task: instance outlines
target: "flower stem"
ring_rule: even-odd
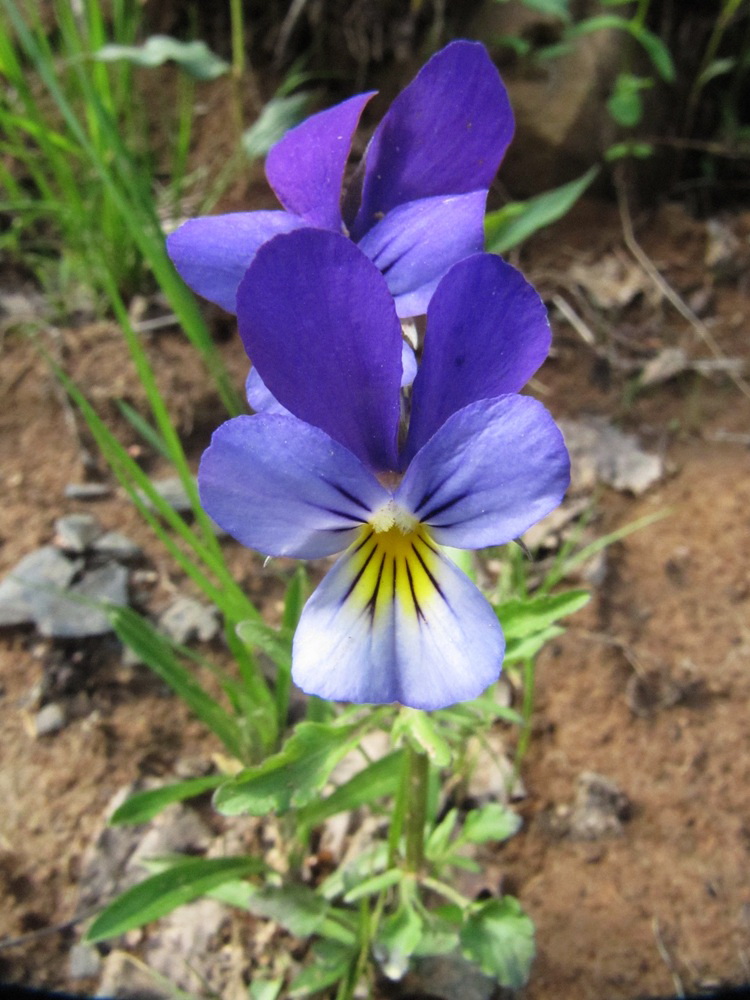
[[[421,870],[424,859],[424,836],[426,820],[429,770],[429,759],[426,753],[409,745],[407,749],[408,759],[408,780],[405,825],[405,855],[406,871],[416,874]]]

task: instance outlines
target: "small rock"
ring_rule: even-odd
[[[94,541],[93,548],[96,552],[121,561],[129,561],[139,559],[142,555],[142,549],[134,542],[126,536],[116,531],[109,531],[102,535]]]
[[[218,610],[213,606],[205,605],[189,597],[180,597],[159,617],[159,626],[163,632],[176,642],[183,645],[196,640],[203,642],[208,642],[215,638],[219,631]]]
[[[92,978],[98,975],[101,967],[101,956],[95,947],[82,943],[77,943],[71,949],[69,955],[69,977],[74,980]]]
[[[571,457],[572,474],[571,489],[574,493],[590,492],[599,481],[620,491],[627,491],[639,496],[663,476],[664,466],[661,457],[643,452],[634,436],[622,432],[600,417],[591,417],[580,421],[566,420],[558,421]]]
[[[679,348],[666,348],[662,350],[654,357],[647,362],[640,375],[640,384],[642,388],[664,382],[684,372],[690,365],[685,351]]]
[[[101,977],[96,992],[97,996],[117,998],[124,1000],[174,1000],[175,992],[168,984],[163,984],[160,977],[146,968],[141,961],[120,950],[113,950],[104,961]]]
[[[128,602],[127,582],[128,578],[127,570],[115,562],[85,572],[81,580],[68,589],[65,593],[45,594],[46,600],[40,601],[35,613],[36,625],[43,636],[58,638],[79,638],[106,634],[112,630],[108,616],[101,607],[101,603],[124,607]]]
[[[151,480],[151,485],[157,493],[171,508],[180,513],[185,513],[192,510],[191,503],[183,484],[178,476],[157,480]],[[152,511],[154,508],[151,502],[147,497],[142,495],[143,502]]]
[[[584,840],[596,840],[609,835],[622,835],[624,823],[631,815],[631,802],[614,781],[594,772],[584,772],[579,776],[576,800],[569,818],[569,835],[575,839]]]
[[[64,490],[64,496],[69,499],[88,501],[98,500],[107,497],[112,494],[112,489],[110,485],[105,483],[89,482],[91,483],[71,483],[67,484]]]
[[[52,734],[62,729],[65,725],[66,720],[64,711],[60,704],[52,702],[46,705],[34,716],[34,732],[37,737]]]
[[[177,988],[190,991],[199,991],[208,977],[207,973],[217,955],[216,938],[229,915],[227,907],[215,900],[203,898],[182,906],[163,919],[149,937],[146,949],[146,958],[149,966]]]
[[[72,553],[79,554],[87,550],[101,533],[102,529],[97,519],[92,514],[71,514],[58,519],[55,523],[55,543],[64,550]]]
[[[55,546],[45,546],[25,556],[0,583],[0,626],[28,624],[34,622],[41,607],[49,602],[50,594],[65,589],[83,565],[81,561],[68,559]]]
[[[404,992],[411,996],[427,996],[444,1000],[490,1000],[497,997],[498,984],[495,980],[484,975],[476,965],[468,961],[457,953],[420,958],[415,961],[413,969],[403,981]]]

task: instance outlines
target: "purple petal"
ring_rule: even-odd
[[[430,302],[422,363],[414,384],[411,420],[406,451],[407,458],[413,456],[450,415],[477,399],[490,398],[518,391],[541,365],[549,350],[551,335],[545,307],[537,293],[518,271],[493,254],[480,254],[456,264],[443,279]]]
[[[200,217],[187,221],[167,238],[167,250],[177,270],[185,282],[197,293],[232,313],[236,312],[235,302],[238,285],[259,247],[274,236],[293,231],[307,224],[301,219],[282,211],[257,211],[248,213],[236,213]]]
[[[250,406],[256,413],[260,412],[291,416],[288,410],[277,401],[266,387],[255,368],[251,367],[245,383],[246,398]]]
[[[237,298],[239,329],[247,351],[270,393],[296,417],[321,428],[374,469],[395,468],[402,362],[401,329],[389,291],[380,273],[362,252],[345,237],[322,230],[308,229],[276,238],[260,250],[239,287]]]
[[[379,219],[399,204],[438,195],[459,194],[489,188],[513,133],[513,115],[504,85],[484,46],[475,42],[459,41],[450,44],[431,58],[408,87],[396,98],[375,132],[366,154],[366,172],[363,185],[362,200],[352,236],[358,240]]]
[[[266,162],[266,176],[284,208],[302,218],[311,226],[341,231],[342,221],[340,205],[343,179],[352,141],[362,110],[375,92],[371,92],[354,96],[333,107],[312,116],[288,132],[269,152]]]
[[[462,195],[433,197],[397,206],[359,240],[360,249],[376,264],[385,277],[389,288],[396,301],[397,314],[402,317],[423,314],[440,278],[454,263],[483,250],[483,222],[487,191],[481,190]]]
[[[424,531],[394,539],[366,528],[329,572],[305,606],[293,641],[292,678],[304,691],[328,699],[366,703],[400,703],[429,711],[476,697],[498,678],[504,649],[503,635],[493,609],[466,576],[439,550]]]
[[[338,552],[349,544],[371,512],[386,503],[389,495],[355,456],[318,429],[289,416],[262,414],[233,418],[218,428],[201,460],[198,478],[201,502],[206,511],[225,530],[244,545],[269,555],[315,558]]]
[[[413,459],[395,496],[395,500],[427,525],[439,544],[468,549],[503,544],[519,536],[559,504],[569,483],[569,459],[561,433],[543,405],[529,396],[508,395],[495,399],[478,401],[452,415]]]

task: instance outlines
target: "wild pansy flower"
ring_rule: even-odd
[[[400,317],[423,314],[439,279],[454,262],[483,249],[483,220],[487,192],[513,134],[513,117],[505,88],[483,45],[459,40],[435,54],[393,103],[374,133],[359,169],[344,192],[344,176],[353,138],[362,111],[375,92],[357,95],[312,117],[287,133],[267,154],[266,175],[284,210],[260,211],[201,217],[186,222],[168,238],[168,252],[184,280],[198,293],[234,313],[237,287],[257,249],[273,236],[304,227],[326,229],[349,236],[384,274]]]
[[[476,254],[456,264],[444,275],[428,307],[423,357],[412,388],[409,420],[403,418],[401,327],[388,286],[379,270],[352,242],[338,234],[308,228],[274,238],[259,250],[237,290],[237,311],[241,338],[268,391],[269,410],[229,420],[216,431],[199,469],[200,496],[207,513],[240,542],[267,555],[317,558],[344,551],[305,605],[294,639],[292,677],[304,691],[325,698],[363,703],[399,703],[430,710],[477,696],[498,677],[505,645],[497,616],[480,592],[443,551],[443,546],[471,549],[510,542],[559,503],[569,481],[569,459],[559,430],[538,400],[517,394],[549,352],[550,332],[542,302],[520,273],[493,254]]]

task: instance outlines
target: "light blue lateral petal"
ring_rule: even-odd
[[[371,468],[379,470],[396,468],[402,364],[402,332],[388,288],[377,268],[352,242],[340,234],[309,228],[273,239],[259,251],[240,284],[237,295],[239,331],[248,354],[272,395],[298,418],[319,427],[362,459]]]
[[[431,295],[441,277],[453,264],[484,249],[483,221],[487,191],[480,190],[465,194],[426,198],[397,206],[365,234],[358,244],[363,251],[378,267],[385,277],[389,288],[396,300],[398,316],[420,315],[425,312]]]
[[[432,535],[440,544],[469,549],[502,544],[516,538],[560,503],[569,484],[569,457],[560,431],[543,405],[529,396],[508,395],[496,399],[479,401],[453,414],[411,461],[394,499],[429,526]]]
[[[294,639],[292,677],[305,692],[327,699],[365,703],[398,703],[432,711],[476,697],[498,678],[505,644],[496,614],[475,586],[434,544],[423,531],[408,537],[387,532],[379,535],[366,528],[334,566],[305,605]]]
[[[219,427],[201,461],[198,477],[201,504],[214,520],[242,544],[268,555],[315,559],[345,549],[373,509],[380,507],[390,496],[355,456],[320,430],[292,417],[263,414],[233,418]]]
[[[364,107],[375,93],[371,92],[357,95],[312,116],[288,132],[269,152],[266,162],[266,174],[270,184],[283,206],[289,211],[303,218],[311,225],[341,232],[342,221],[340,205],[343,177],[354,134]]]
[[[263,382],[255,368],[251,367],[245,383],[246,398],[250,406],[256,413],[260,412],[291,416],[288,410],[275,399]]]
[[[407,458],[413,456],[451,414],[477,400],[493,398],[520,390],[543,362],[549,351],[551,333],[544,304],[535,290],[518,271],[494,254],[476,254],[456,264],[443,278],[430,301],[422,361],[414,386],[410,427],[406,450]]]
[[[179,274],[191,289],[231,313],[236,313],[235,299],[238,285],[259,247],[273,237],[309,225],[301,219],[284,211],[258,211],[199,217],[186,222],[167,238],[167,250]]]

